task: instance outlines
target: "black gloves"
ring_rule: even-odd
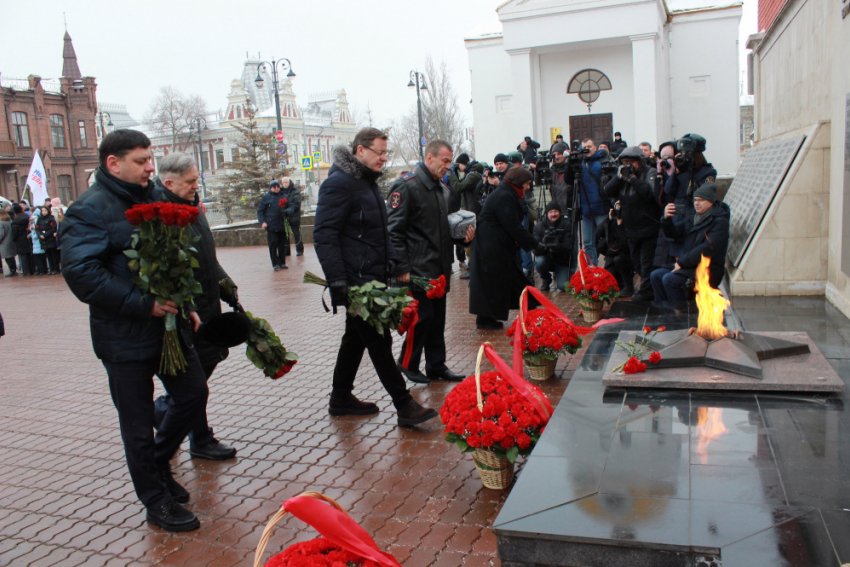
[[[393,278],[397,275],[398,263],[397,259],[391,259],[387,261],[387,278]]]
[[[547,247],[541,243],[538,243],[536,247],[534,249],[534,253],[538,256],[546,255],[549,251]]]
[[[343,307],[347,308],[350,302],[348,297],[349,289],[348,283],[345,281],[339,281],[335,282],[331,282],[329,285],[332,305],[335,307]]]

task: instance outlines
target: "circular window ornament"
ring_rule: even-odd
[[[611,83],[608,77],[600,71],[593,69],[585,69],[575,74],[569,83],[567,90],[567,94],[577,94],[582,101],[587,104],[590,113],[591,104],[599,98],[601,91],[612,89]]]

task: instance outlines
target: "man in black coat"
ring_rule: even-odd
[[[288,176],[281,179],[281,189],[280,194],[281,198],[286,198],[288,202],[283,211],[283,213],[289,224],[292,232],[292,236],[295,242],[296,256],[302,256],[304,252],[304,247],[300,230],[301,214],[302,196],[300,190]],[[289,244],[287,238],[286,255],[290,254]]]
[[[637,301],[652,301],[653,293],[650,278],[653,268],[658,237],[659,219],[662,209],[655,192],[657,172],[646,164],[642,151],[637,145],[623,150],[619,156],[620,165],[616,176],[605,185],[605,195],[613,201],[618,200],[621,206],[620,213],[629,243],[632,264],[641,278],[640,288],[633,298]]]
[[[71,291],[83,302],[89,304],[92,342],[96,356],[102,360],[108,375],[110,392],[117,411],[128,467],[137,495],[147,509],[147,521],[172,532],[198,530],[199,520],[179,504],[189,502],[189,493],[173,479],[169,462],[192,426],[193,421],[206,404],[208,393],[205,377],[196,350],[185,343],[182,348],[187,362],[186,369],[174,376],[159,375],[160,380],[172,399],[170,409],[154,437],[153,377],[158,371],[162,352],[164,331],[163,316],[167,313],[179,314],[178,305],[169,299],[162,305],[133,283],[125,251],[130,248],[133,229],[124,213],[134,205],[154,202],[153,186],[149,179],[154,170],[149,138],[141,132],[123,128],[108,134],[101,143],[95,183],[68,208],[60,230],[62,272]],[[196,330],[200,321],[194,311],[190,316]]]
[[[716,194],[717,188],[715,183],[705,183],[694,192],[693,205],[696,214],[686,218],[684,222],[676,222],[674,218],[676,214],[675,204],[667,204],[661,226],[667,236],[682,242],[682,253],[672,268],[662,268],[652,272],[651,279],[656,301],[673,301],[686,299],[685,286],[687,280],[695,277],[696,269],[704,255],[710,259],[709,274],[709,284],[715,288],[719,287],[724,274],[730,227],[730,208],[724,203],[718,202]]]
[[[315,250],[329,286],[334,309],[348,306],[349,286],[358,286],[374,281],[385,283],[396,273],[397,255],[389,236],[386,207],[376,182],[387,159],[387,135],[375,128],[364,128],[355,136],[352,146],[354,153],[344,146],[337,146],[332,154],[334,163],[319,190],[314,233]],[[352,394],[355,376],[366,349],[381,382],[390,395],[397,410],[399,425],[416,425],[438,416],[434,410],[419,405],[411,396],[393,357],[391,330],[385,329],[383,335],[361,318],[346,313],[345,330],[334,370],[332,391],[330,397],[329,412],[332,416],[377,414],[379,410],[376,404],[360,401]]]
[[[541,277],[541,291],[549,291],[552,280],[552,272],[555,276],[556,289],[564,291],[570,277],[570,261],[574,244],[572,225],[571,220],[561,214],[561,209],[557,201],[551,201],[546,207],[543,220],[535,225],[533,234],[537,241],[546,246],[549,253],[538,255],[535,260],[535,269]]]
[[[530,136],[526,136],[521,143],[517,146],[517,150],[522,154],[522,163],[529,164],[536,163],[537,150],[540,148],[540,144],[532,139]]]
[[[15,247],[15,251],[19,258],[21,266],[22,276],[28,276],[33,274],[33,251],[29,228],[29,215],[25,214],[21,205],[17,204],[13,206],[14,216],[12,220],[12,237]]]
[[[389,232],[398,257],[398,281],[409,282],[411,275],[430,280],[445,276],[448,294],[452,272],[453,249],[455,245],[473,241],[474,229],[471,225],[464,241],[452,240],[448,222],[450,190],[442,181],[452,162],[453,151],[446,141],[434,140],[425,147],[425,161],[419,165],[390,196],[388,207]],[[446,297],[428,298],[425,290],[416,285],[411,285],[412,293],[419,303],[418,321],[412,330],[414,338],[411,352],[407,354],[407,342],[403,345],[398,366],[409,380],[419,383],[427,383],[431,380],[461,381],[466,377],[453,372],[446,367],[446,347],[444,338],[446,315]],[[426,362],[424,375],[418,370],[424,349]]]
[[[221,314],[221,299],[233,306],[237,305],[236,286],[218,262],[213,237],[205,214],[201,211],[195,224],[190,227],[193,237],[199,238],[194,245],[199,266],[193,270],[195,279],[201,284],[202,293],[194,297],[198,315],[204,323]],[[159,179],[161,186],[157,188],[157,194],[162,201],[195,207],[199,205],[198,182],[200,177],[193,157],[184,153],[174,152],[159,161]],[[225,460],[235,457],[237,449],[217,441],[208,423],[206,408],[198,415],[188,435],[190,443],[190,453],[193,457],[214,460]],[[207,380],[211,377],[217,365],[228,356],[228,349],[214,346],[197,334],[192,339]],[[162,422],[171,402],[171,397],[166,394],[155,401],[157,427]],[[219,285],[222,280],[229,280],[234,293],[230,294]]]
[[[260,200],[257,211],[258,221],[262,228],[266,230],[270,256],[274,271],[287,268],[286,259],[289,243],[284,221],[284,209],[280,207],[280,201],[283,197],[281,193],[281,183],[274,179],[270,184],[270,189]]]
[[[622,151],[626,149],[628,145],[626,141],[622,139],[620,132],[614,132],[614,141],[610,144],[609,149],[610,152],[613,157],[618,157]]]
[[[473,241],[472,252],[469,313],[477,315],[476,324],[478,329],[501,329],[510,309],[517,309],[521,291],[532,282],[523,273],[517,253],[519,248],[542,255],[547,251],[522,224],[523,210],[521,203],[524,192],[531,186],[532,176],[530,171],[521,167],[514,167],[506,173],[504,180],[485,202],[478,220],[477,235]]]

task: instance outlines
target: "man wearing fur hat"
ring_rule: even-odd
[[[662,268],[652,272],[651,279],[655,300],[665,301],[686,300],[685,287],[687,280],[693,278],[703,255],[710,259],[709,274],[709,284],[715,288],[719,287],[724,274],[730,227],[730,206],[717,200],[717,186],[712,182],[707,182],[694,191],[693,202],[694,214],[686,217],[683,222],[676,222],[676,205],[672,203],[666,206],[661,226],[667,236],[682,242],[682,253],[672,268]]]
[[[397,273],[398,256],[388,233],[387,209],[377,183],[387,159],[387,134],[373,128],[365,128],[356,134],[350,148],[338,145],[333,152],[333,165],[319,191],[314,232],[315,251],[329,285],[334,312],[339,307],[347,309],[349,286],[358,286],[374,281],[385,283]],[[367,350],[380,380],[391,397],[398,414],[398,425],[416,425],[437,417],[435,410],[420,405],[413,399],[395,362],[392,351],[392,336],[388,329],[381,334],[363,319],[346,313],[345,330],[337,357],[329,406],[331,416],[376,414],[380,411],[376,404],[358,400],[353,393],[354,380],[365,349]]]
[[[641,278],[640,287],[633,299],[637,301],[652,301],[653,295],[650,278],[652,272],[658,235],[659,219],[661,212],[661,204],[656,198],[655,190],[657,172],[645,163],[643,150],[636,145],[622,150],[619,157],[620,165],[616,176],[604,186],[605,195],[613,201],[619,201],[621,206],[620,213],[628,240],[632,263]],[[631,288],[631,282],[626,281],[626,288]]]

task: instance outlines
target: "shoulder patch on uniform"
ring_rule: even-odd
[[[715,178],[712,176],[710,176],[705,179],[705,183],[713,183],[715,182]]]
[[[415,175],[415,171],[412,171],[407,173],[400,177],[401,181],[406,181],[414,177]]]
[[[396,191],[391,194],[389,199],[390,205],[392,209],[398,208],[401,202],[401,196],[400,192]]]

